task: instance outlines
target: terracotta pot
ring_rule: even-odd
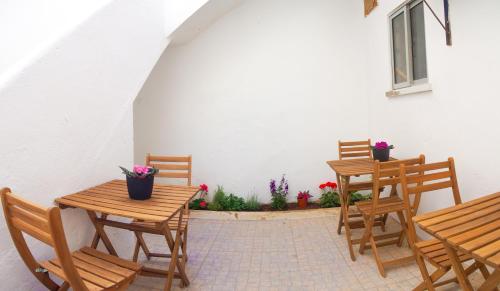
[[[307,208],[308,202],[309,201],[305,198],[301,199],[297,199],[298,203],[298,207],[301,208]]]

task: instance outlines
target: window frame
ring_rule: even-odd
[[[389,13],[388,17],[389,29],[390,54],[391,62],[391,82],[393,90],[415,86],[428,83],[428,76],[427,57],[426,60],[426,78],[422,78],[414,81],[413,72],[413,60],[412,37],[411,27],[410,10],[421,3],[423,6],[423,0],[406,0],[401,4]],[[406,63],[406,72],[408,77],[406,82],[396,83],[395,72],[394,50],[393,29],[393,19],[400,15],[403,12],[405,28],[404,29],[405,33]],[[425,29],[425,14],[423,20]],[[427,47],[425,42],[426,56],[427,54]]]

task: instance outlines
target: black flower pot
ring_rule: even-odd
[[[389,160],[390,154],[390,148],[382,149],[373,148],[372,151],[374,160],[377,160],[381,162],[385,162]]]
[[[150,175],[144,178],[135,178],[127,177],[127,185],[128,193],[130,198],[136,200],[146,200],[150,198],[153,190],[154,179],[154,175]]]

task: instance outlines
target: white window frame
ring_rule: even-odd
[[[391,67],[391,81],[393,90],[424,84],[428,83],[428,70],[426,73],[427,77],[416,80],[414,80],[413,75],[413,62],[412,49],[411,26],[410,17],[409,17],[411,8],[412,8],[421,3],[423,4],[423,0],[407,0],[401,4],[395,9],[389,13],[388,17],[389,27],[389,39],[390,45]],[[407,81],[395,84],[395,70],[393,40],[393,19],[401,14],[403,12],[405,27],[406,60]],[[425,19],[424,21],[424,27],[425,25]],[[426,49],[426,55],[427,53],[427,47]],[[429,68],[426,66],[427,70]]]

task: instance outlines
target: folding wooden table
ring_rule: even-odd
[[[174,277],[181,278],[183,286],[188,286],[189,282],[183,265],[179,259],[178,254],[182,237],[177,231],[174,239],[168,222],[179,213],[177,222],[180,230],[183,214],[182,208],[196,195],[198,188],[191,186],[161,185],[155,183],[151,199],[142,201],[129,199],[125,180],[115,180],[72,194],[54,200],[60,208],[81,208],[86,210],[91,221],[109,253],[118,256],[109,238],[104,230],[104,225],[134,231],[142,231],[141,227],[122,222],[109,219],[110,215],[152,222],[163,229],[166,242],[171,252],[171,259],[168,271],[144,267],[140,275],[160,277],[166,276],[166,282],[164,290],[170,290]],[[96,248],[97,244],[93,243],[92,247]],[[96,212],[102,213],[99,217]],[[175,272],[176,267],[178,272]]]
[[[451,207],[417,216],[413,218],[414,222],[423,230],[442,241],[444,245],[460,284],[463,290],[472,290],[472,287],[458,258],[459,255],[470,255],[478,262],[490,266],[494,270],[492,274],[483,274],[487,279],[478,290],[494,290],[500,282],[500,192]]]
[[[341,227],[345,226],[346,237],[351,258],[354,262],[356,259],[353,248],[353,244],[358,244],[361,239],[352,239],[351,228],[359,228],[364,227],[363,221],[358,221],[354,222],[349,221],[349,217],[360,217],[360,214],[349,214],[349,208],[350,192],[358,190],[358,188],[362,188],[366,189],[370,185],[374,169],[374,160],[367,158],[361,158],[357,159],[351,159],[327,161],[327,163],[336,173],[336,178],[338,183],[341,208],[341,213],[339,219],[338,232],[340,235]],[[370,180],[363,183],[351,183],[351,177],[356,176],[362,176],[364,175],[370,175]],[[384,217],[376,221],[377,225],[383,224],[388,217]],[[391,187],[391,195],[396,195],[396,187]]]

